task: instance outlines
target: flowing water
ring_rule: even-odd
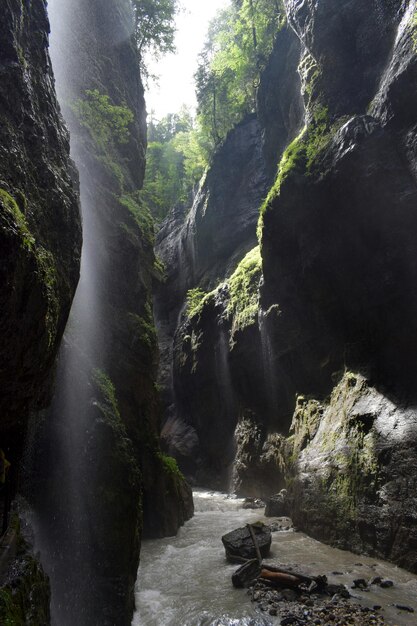
[[[238,527],[259,520],[269,522],[263,516],[263,510],[247,510],[242,508],[243,501],[222,494],[199,491],[194,494],[196,512],[194,518],[185,524],[176,537],[143,542],[137,583],[136,598],[137,609],[131,626],[254,626],[279,625],[279,618],[267,616],[252,604],[245,590],[235,590],[231,583],[231,575],[237,566],[226,563],[220,536]],[[373,585],[370,592],[351,590],[357,600],[367,606],[379,605],[388,625],[411,626],[417,623],[415,615],[397,610],[392,604],[402,604],[417,608],[417,577],[386,562],[331,548],[300,533],[291,531],[273,533],[271,561],[288,565],[297,564],[306,572],[327,575],[330,582],[351,585],[355,578],[369,579],[377,575],[394,581],[394,587],[386,590]]]

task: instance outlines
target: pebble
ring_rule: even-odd
[[[366,581],[362,578],[360,579],[355,579],[353,582],[352,588],[367,589],[368,586]]]
[[[260,610],[267,612],[272,616],[279,616],[281,626],[332,626],[384,626],[385,622],[382,616],[377,613],[377,606],[370,608],[351,603],[339,596],[334,596],[331,601],[326,596],[298,594],[292,590],[276,590],[266,586],[259,580],[254,586],[253,595],[259,603]]]
[[[412,613],[414,612],[414,609],[411,607],[406,605],[396,604],[394,606],[400,610],[405,611]]]
[[[388,588],[393,587],[394,584],[393,581],[386,579],[381,581],[380,586],[382,588]]]

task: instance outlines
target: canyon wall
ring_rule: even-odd
[[[415,241],[417,196],[416,175],[416,2],[379,0],[366,5],[360,2],[296,2],[286,1],[287,25],[278,33],[273,53],[258,92],[258,114],[267,173],[279,170],[264,201],[259,201],[258,245],[214,287],[199,276],[189,288],[199,287],[177,323],[173,356],[173,385],[178,412],[175,424],[168,421],[168,442],[185,470],[211,486],[233,487],[239,494],[266,497],[285,486],[288,491],[288,506],[298,527],[323,540],[390,559],[416,571],[414,486],[416,479],[414,457],[417,442],[415,429],[416,253]],[[199,452],[201,464],[190,463],[188,449]]]
[[[69,137],[61,116],[56,97],[48,49],[49,27],[45,3],[41,0],[26,2],[8,0],[3,3],[0,27],[0,215],[0,362],[0,446],[10,463],[7,487],[2,488],[2,513],[6,489],[14,497],[19,483],[21,462],[27,426],[31,413],[46,407],[50,401],[55,359],[62,337],[79,277],[81,246],[81,227],[78,196],[78,176],[69,155]],[[10,548],[2,553],[2,584],[0,598],[0,623],[25,623],[34,625],[49,622],[49,581],[20,533],[17,515],[12,513],[9,532],[3,540]]]

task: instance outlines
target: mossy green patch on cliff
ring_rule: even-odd
[[[11,521],[10,526],[16,534],[16,556],[9,570],[6,580],[0,588],[0,625],[5,626],[36,626],[50,623],[49,607],[50,597],[49,579],[44,573],[41,566],[32,554],[29,546],[22,536],[20,530],[20,524],[18,516],[14,514]]]
[[[169,474],[182,480],[185,480],[179,468],[176,460],[172,457],[168,455],[158,452],[157,455],[160,460],[161,460],[164,471]]]
[[[271,206],[272,203],[280,193],[282,185],[288,176],[295,170],[305,166],[305,144],[303,140],[306,132],[305,126],[300,133],[290,144],[283,153],[281,160],[279,164],[276,179],[267,196],[260,208],[260,214],[257,229],[258,240],[261,245],[262,239],[262,233],[264,216]]]
[[[179,363],[181,367],[185,367],[187,363],[189,357],[191,357],[191,373],[195,373],[197,371],[198,363],[198,351],[201,345],[203,334],[203,332],[198,330],[192,329],[190,334],[185,334],[182,339],[181,350],[179,357]]]
[[[230,298],[228,303],[227,310],[228,317],[232,318],[231,342],[233,342],[233,335],[238,331],[256,322],[259,308],[259,285],[262,275],[262,260],[259,246],[257,246],[246,255],[228,281]]]
[[[104,401],[111,409],[115,416],[120,417],[120,413],[116,396],[116,391],[113,383],[107,374],[102,370],[97,368],[92,371],[92,379],[95,384],[101,393]]]
[[[0,203],[3,209],[12,219],[14,223],[10,223],[10,226],[19,237],[20,238],[22,247],[31,252],[35,243],[35,239],[28,227],[25,216],[23,214],[14,198],[4,189],[0,188]]]
[[[200,313],[204,305],[204,299],[207,293],[199,287],[188,290],[186,298],[187,304],[186,311],[189,318],[191,318]]]
[[[45,325],[48,335],[48,348],[52,347],[55,341],[60,310],[59,294],[56,263],[54,256],[44,246],[37,244],[35,237],[30,230],[25,216],[15,199],[4,189],[0,188],[0,205],[3,210],[4,227],[17,236],[26,259],[34,259],[36,276],[44,294],[46,305]],[[26,199],[23,194],[19,194],[19,201],[25,205]]]
[[[299,395],[296,400],[296,406],[290,430],[291,435],[292,433],[291,441],[293,448],[292,454],[296,457],[302,449],[304,449],[316,435],[324,409],[318,401],[309,399],[302,395]]]
[[[295,499],[302,498],[298,490],[303,489],[299,474],[301,466],[304,474],[307,470],[312,478],[308,491],[311,501],[308,507],[316,500],[313,509],[320,501],[320,507],[341,524],[348,526],[355,523],[359,504],[364,499],[371,502],[375,500],[378,488],[379,470],[374,433],[372,429],[373,417],[359,413],[355,409],[357,401],[367,393],[367,384],[365,379],[359,375],[347,371],[342,380],[333,390],[328,406],[323,406],[314,400],[308,400],[303,397],[298,398],[292,426],[292,435],[288,439],[289,446],[286,463],[288,487],[293,493]]]
[[[136,224],[139,228],[142,236],[150,245],[154,245],[155,240],[154,223],[152,216],[147,206],[141,201],[139,192],[135,192],[128,194],[124,194],[118,199],[121,205],[126,208]]]
[[[129,127],[134,120],[134,113],[126,106],[113,104],[107,94],[102,94],[96,89],[87,89],[84,93],[84,97],[73,101],[70,106],[80,126],[87,130],[92,144],[88,148],[89,152],[95,153],[97,160],[101,162],[122,193],[125,184],[123,169],[120,157],[117,149],[128,142],[130,137]]]
[[[72,102],[71,107],[78,119],[80,124],[88,130],[97,146],[106,151],[109,143],[124,144],[128,142],[129,138],[129,124],[133,123],[134,117],[133,112],[126,106],[114,105],[107,94],[102,94],[97,89],[85,90],[85,97]]]
[[[147,316],[145,317],[132,313],[128,313],[129,322],[132,329],[133,341],[138,340],[151,350],[156,349],[157,343],[157,335],[155,326],[153,320]]]
[[[127,313],[127,322],[129,329],[129,334],[132,339],[132,344],[142,344],[148,354],[154,355],[157,349],[157,333],[154,321],[152,305],[149,297],[142,308],[141,314],[130,312]]]

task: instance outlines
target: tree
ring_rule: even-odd
[[[178,113],[169,114],[159,121],[151,119],[148,128],[148,145],[146,174],[143,189],[141,193],[142,200],[157,220],[163,219],[170,209],[178,204],[187,202],[190,198],[194,189],[202,175],[207,164],[206,157],[207,151],[204,145],[205,135],[195,123],[191,113],[187,107],[183,106]]]
[[[132,0],[132,4],[135,18],[135,37],[142,68],[146,70],[143,66],[143,58],[146,53],[151,53],[157,58],[161,55],[175,50],[174,40],[175,38],[175,17],[179,9],[179,4],[178,0]]]
[[[261,73],[272,49],[275,37],[280,27],[284,13],[281,0],[233,0],[231,6],[220,11],[210,25],[206,41],[199,57],[198,69],[195,75],[198,109],[200,123],[210,139],[214,150],[223,140],[229,130],[247,114],[256,110],[256,93]]]

